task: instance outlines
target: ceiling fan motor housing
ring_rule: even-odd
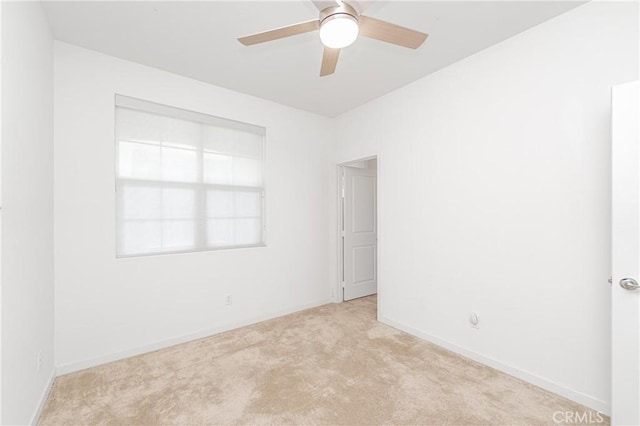
[[[334,7],[330,7],[322,10],[320,13],[319,21],[321,26],[326,21],[331,20],[338,17],[345,17],[345,15],[353,19],[357,22],[358,20],[358,13],[354,8],[347,4],[343,2],[342,4]]]

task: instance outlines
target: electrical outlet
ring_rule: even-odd
[[[38,352],[37,357],[37,363],[36,367],[38,372],[40,372],[42,367],[43,359],[42,352]]]
[[[225,303],[227,306],[232,305],[233,301],[232,299],[232,295],[228,294],[225,298]]]

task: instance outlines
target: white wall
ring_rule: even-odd
[[[2,223],[1,251],[2,349],[2,424],[25,424],[33,420],[48,390],[54,370],[53,257],[53,55],[52,38],[40,3],[34,2],[13,3],[2,2]],[[37,371],[38,352],[42,355],[41,369]]]
[[[330,145],[327,137],[328,119],[256,98],[62,43],[55,42],[55,209],[56,357],[59,372],[66,372],[272,316],[328,302],[330,298],[329,273],[329,217]],[[116,93],[267,127],[267,184],[266,195],[267,247],[120,259],[115,258],[114,151],[114,97]],[[233,306],[224,306],[225,294],[233,294]]]
[[[638,78],[638,3],[621,3],[589,3],[453,65],[338,118],[337,163],[378,154],[379,195],[379,319],[469,355],[598,409],[607,410],[610,398],[610,288],[607,282],[610,272],[610,86]],[[471,310],[479,313],[480,329],[471,328],[468,319]]]

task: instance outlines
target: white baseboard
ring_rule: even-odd
[[[150,344],[111,354],[83,361],[70,363],[57,366],[56,371],[58,376],[64,375],[111,362],[155,351],[180,344],[199,339],[209,337],[213,335],[250,325],[260,322],[331,303],[331,299],[327,299],[321,301],[261,315],[244,320],[226,324],[222,326],[204,330],[194,333],[164,340]]]
[[[35,411],[28,425],[37,425],[38,422],[43,409],[49,395],[51,391],[53,383],[56,377],[56,370],[52,369],[51,373],[46,386],[39,400],[38,406],[37,406]]]
[[[610,404],[606,402],[585,394],[570,389],[560,384],[539,376],[522,370],[464,348],[414,328],[395,321],[385,317],[381,317],[377,319],[383,323],[449,350],[465,357],[486,365],[551,392],[603,413],[610,416]]]

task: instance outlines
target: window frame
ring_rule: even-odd
[[[120,259],[177,254],[209,252],[225,250],[267,247],[266,194],[266,146],[267,140],[265,127],[207,114],[119,94],[114,95],[114,173],[115,189],[114,196],[115,251],[116,259]],[[225,124],[219,127],[253,129],[252,133],[260,134],[262,139],[261,148],[261,186],[257,187],[209,183],[203,181],[202,174],[204,148],[201,144],[196,151],[198,182],[189,182],[119,177],[120,157],[120,140],[118,131],[117,112],[118,108],[122,108],[160,116],[208,125]],[[126,254],[120,253],[121,206],[118,193],[127,185],[136,186],[136,184],[149,186],[187,188],[193,189],[196,195],[196,203],[206,203],[206,193],[208,189],[235,191],[259,192],[261,196],[261,242],[256,244],[245,244],[218,246],[207,245],[206,236],[200,232],[206,232],[208,216],[198,214],[207,210],[196,211],[196,216],[192,219],[184,219],[194,222],[195,229],[195,239],[193,248],[172,250],[151,251],[142,253]],[[163,222],[163,219],[139,219],[143,220]],[[243,217],[231,217],[227,219],[234,220]],[[169,114],[174,111],[178,114]]]

